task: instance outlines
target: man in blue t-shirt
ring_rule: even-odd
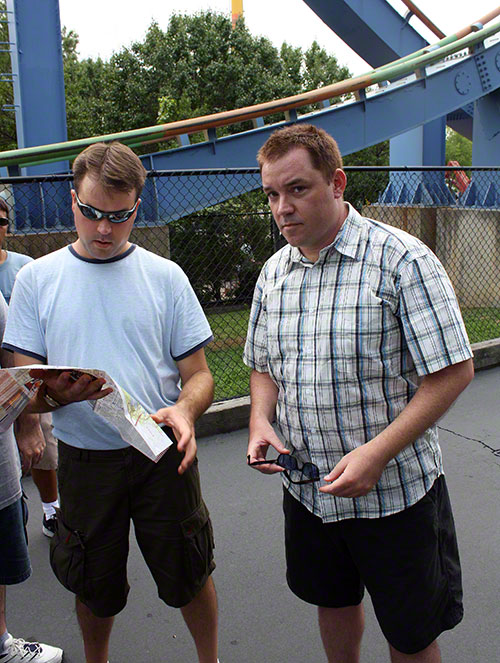
[[[84,402],[106,397],[111,391],[85,373],[75,380],[69,372],[59,372],[45,381],[30,406],[32,412],[53,412],[54,433],[59,441],[59,490],[61,507],[51,548],[51,563],[57,578],[76,595],[76,610],[83,637],[87,663],[106,663],[114,616],[125,607],[129,587],[126,574],[130,520],[134,523],[135,535],[164,602],[180,609],[195,642],[200,663],[217,663],[217,601],[211,574],[214,568],[212,530],[208,511],[201,496],[196,456],[195,421],[212,403],[213,381],[203,349],[212,339],[211,329],[184,272],[176,265],[129,242],[146,174],[139,158],[125,145],[97,143],[84,150],[73,163],[74,183],[72,206],[78,238],[75,243],[29,264],[19,273],[12,295],[4,346],[14,352],[16,366],[38,363],[103,369],[140,402],[174,442],[157,464],[123,441],[116,428],[109,424]]]

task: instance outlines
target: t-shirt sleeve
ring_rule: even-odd
[[[5,299],[0,291],[0,339],[3,337],[5,329],[7,317],[7,313],[8,309]]]
[[[171,353],[174,360],[178,361],[192,354],[206,345],[213,339],[212,331],[196,295],[185,274],[181,271],[178,277],[178,286],[175,301],[175,310],[173,322],[171,345]]]
[[[399,283],[400,291],[400,315],[406,341],[418,374],[423,375],[433,373],[446,367],[467,360],[473,356],[465,327],[454,290],[446,271],[437,258],[431,252],[414,259],[402,270]]]
[[[260,274],[255,287],[250,314],[246,341],[244,351],[243,360],[246,365],[259,372],[268,372],[267,323],[267,315],[265,303],[265,266]]]
[[[35,287],[31,270],[28,266],[19,272],[15,282],[10,303],[6,328],[3,341],[3,347],[35,358],[44,361],[47,355],[45,340],[41,328],[41,323],[34,291]]]

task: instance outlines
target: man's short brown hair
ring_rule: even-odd
[[[88,175],[98,180],[102,187],[106,189],[113,189],[124,192],[135,191],[138,198],[140,194],[146,178],[146,171],[139,158],[129,147],[117,142],[107,143],[96,143],[89,146],[77,156],[73,164],[73,175],[74,187],[77,192],[84,177]]]
[[[294,124],[274,131],[257,153],[257,159],[261,171],[265,162],[272,162],[284,156],[292,149],[298,147],[303,147],[308,151],[314,167],[323,174],[327,182],[331,182],[336,170],[343,167],[342,158],[337,143],[333,137],[322,129],[310,124]]]

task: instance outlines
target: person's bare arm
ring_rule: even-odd
[[[23,473],[26,473],[32,466],[38,462],[43,454],[45,447],[45,440],[40,425],[39,414],[30,414],[25,409],[18,417],[14,423],[14,428],[15,436],[21,459]],[[14,354],[0,347],[0,365],[4,368],[10,368],[14,366]]]
[[[44,452],[46,445],[45,439],[40,424],[40,419],[39,414],[32,414],[22,411],[14,422],[14,430],[16,442],[19,450],[23,473],[28,472],[32,466],[40,461]]]
[[[329,484],[320,488],[322,492],[338,496],[351,498],[365,495],[375,486],[388,462],[407,446],[411,444],[429,428],[439,420],[473,378],[474,372],[472,359],[448,367],[424,377],[414,396],[395,420],[383,431],[367,443],[346,454],[330,473],[324,478]]]
[[[72,379],[70,371],[50,371],[33,369],[29,372],[32,377],[41,379],[45,382],[38,390],[36,395],[31,400],[24,410],[25,414],[48,412],[53,412],[56,408],[50,406],[43,398],[43,394],[47,393],[51,398],[62,406],[79,401],[100,399],[112,392],[111,388],[102,389],[105,382],[102,378],[97,379],[87,374],[83,374],[78,380]],[[24,366],[36,364],[43,366],[42,362],[32,357],[15,352],[13,361],[15,366]]]
[[[278,453],[289,453],[277,436],[272,426],[275,415],[278,393],[278,389],[268,373],[263,373],[253,370],[250,379],[251,409],[249,427],[249,440],[247,454],[250,458],[250,462],[265,460],[269,447],[273,447]],[[279,465],[267,465],[255,466],[259,471],[269,474],[284,471]]]
[[[182,389],[178,400],[175,405],[159,409],[152,417],[157,423],[169,426],[173,429],[177,442],[177,449],[184,454],[184,458],[179,466],[179,474],[184,473],[192,463],[196,455],[197,448],[195,434],[195,422],[203,414],[213,401],[214,387],[213,377],[207,364],[204,350],[203,348],[177,362],[178,367],[181,378]]]

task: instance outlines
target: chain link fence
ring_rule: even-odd
[[[241,360],[254,284],[265,260],[282,245],[260,186],[258,169],[217,170],[151,172],[148,176],[131,241],[178,263],[188,275],[210,321],[216,339],[207,349],[207,357],[216,382],[216,401],[247,395],[249,372]],[[471,342],[500,337],[500,199],[500,169],[426,168],[415,170],[365,167],[347,168],[348,184],[345,196],[362,214],[400,228],[422,239],[436,254],[444,265],[455,287]],[[11,207],[11,221],[4,248],[37,258],[76,240],[71,209],[71,176],[11,178],[0,180],[0,193]]]

